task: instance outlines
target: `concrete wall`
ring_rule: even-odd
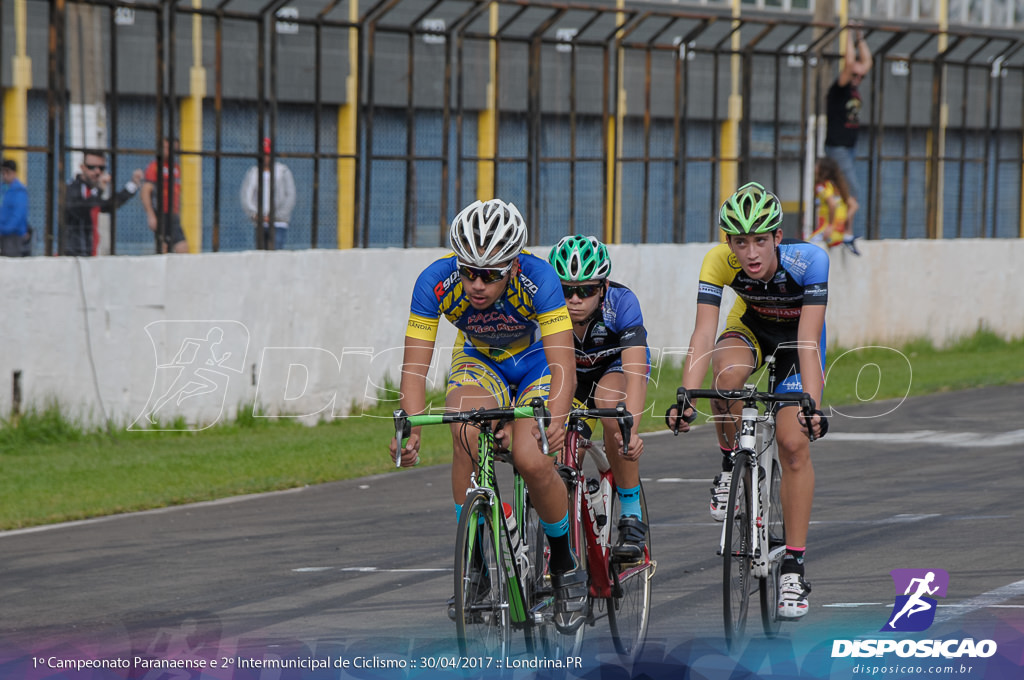
[[[106,418],[127,426],[159,405],[155,419],[163,427],[194,427],[234,416],[237,405],[258,402],[268,414],[342,415],[354,401],[375,397],[384,375],[397,376],[411,287],[419,271],[444,250],[385,250],[254,252],[181,256],[4,259],[0,268],[5,323],[0,331],[0,413],[11,412],[13,371],[21,371],[22,409],[56,397],[65,409],[94,423]],[[1006,337],[1024,337],[1024,289],[1011,279],[1024,254],[1024,240],[960,240],[956,241],[881,241],[862,244],[863,258],[841,251],[833,253],[828,315],[829,345],[897,344],[924,335],[941,345],[985,326]],[[642,300],[652,348],[682,348],[688,343],[695,311],[695,285],[706,244],[613,246],[614,278],[631,286]],[[438,347],[450,347],[455,337],[451,326],[443,321]],[[440,381],[448,364],[448,350],[435,351]],[[220,339],[211,351],[202,345]],[[171,424],[179,414],[188,423]]]

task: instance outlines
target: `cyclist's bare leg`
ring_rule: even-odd
[[[741,338],[731,337],[720,340],[716,345],[712,358],[713,381],[711,386],[715,389],[726,390],[741,389],[756,367],[754,354],[750,346]],[[743,405],[737,402],[730,405],[723,400],[712,400],[712,411],[715,416],[715,427],[719,446],[724,449],[731,449],[734,444],[738,417]],[[728,413],[733,413],[733,418],[723,417]]]
[[[536,423],[532,420],[524,418],[512,422],[512,439],[511,448],[515,465],[529,489],[531,501],[541,520],[551,523],[558,522],[567,514],[568,506],[565,485],[555,468],[552,458],[543,454],[540,449],[539,444],[532,434],[532,430]]]
[[[813,501],[815,475],[810,455],[810,442],[805,432],[800,425],[797,418],[800,409],[793,407],[784,407],[779,410],[776,420],[777,426],[776,434],[780,460],[783,470],[781,485],[781,497],[788,545],[802,547],[806,546],[807,535]]]
[[[453,444],[453,455],[451,473],[452,491],[454,502],[460,506],[465,500],[468,487],[478,446],[478,438],[479,430],[468,425],[463,433],[463,424],[451,424]],[[499,405],[497,399],[488,391],[481,386],[466,385],[455,388],[446,395],[446,407],[452,411],[460,411],[478,408],[494,408]],[[469,449],[465,448],[468,442]]]

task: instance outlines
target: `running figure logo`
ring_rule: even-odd
[[[150,324],[145,328],[156,353],[156,368],[151,394],[142,413],[128,429],[157,430],[204,429],[216,423],[222,416],[232,377],[242,375],[250,335],[243,324],[235,321],[161,321]],[[181,419],[197,425],[181,427]]]
[[[895,569],[890,572],[893,579],[897,594],[891,617],[888,622],[881,630],[886,631],[917,632],[926,630],[933,622],[936,614],[937,602],[932,596],[946,597],[950,575],[943,569]]]

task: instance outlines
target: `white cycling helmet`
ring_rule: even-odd
[[[450,228],[450,244],[460,262],[477,267],[492,267],[506,263],[519,255],[526,243],[527,233],[525,222],[516,207],[499,199],[492,199],[485,202],[476,201],[465,208],[455,217]]]

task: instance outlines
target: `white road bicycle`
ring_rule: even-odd
[[[676,408],[680,414],[692,406],[695,399],[716,399],[742,402],[733,455],[733,467],[727,515],[722,528],[719,553],[723,558],[723,615],[725,635],[730,648],[735,648],[744,637],[751,599],[755,591],[759,593],[762,627],[767,637],[777,636],[782,619],[778,617],[779,569],[785,553],[786,542],[780,491],[782,472],[776,440],[776,413],[782,404],[799,404],[805,418],[812,418],[816,406],[808,393],[774,393],[774,357],[768,357],[769,392],[758,391],[756,385],[748,384],[739,390],[694,389],[678,388]]]

